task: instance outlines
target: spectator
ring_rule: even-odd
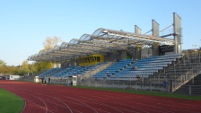
[[[151,53],[149,48],[148,51],[148,57],[151,57]]]
[[[47,78],[45,76],[44,81],[45,86],[47,82]]]
[[[70,81],[69,86],[72,86],[73,85],[73,81]]]
[[[139,79],[141,77],[138,75],[136,75],[136,78]]]
[[[50,84],[50,76],[48,79],[48,84]]]
[[[109,77],[109,72],[107,70],[106,75],[106,77]]]
[[[137,70],[137,67],[135,65],[132,70],[135,71]]]
[[[42,76],[41,81],[42,86],[44,82],[44,78]]]
[[[165,81],[163,81],[163,87],[166,88],[167,86],[167,82]]]

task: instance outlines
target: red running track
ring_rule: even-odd
[[[160,97],[152,96],[148,96],[135,94],[131,94],[116,92],[93,90],[76,88],[64,86],[50,85],[44,85],[26,82],[10,81],[4,81],[0,80],[0,87],[5,89],[16,94],[24,99],[26,103],[24,109],[21,113],[201,113],[201,101],[186,100]]]

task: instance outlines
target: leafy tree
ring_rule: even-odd
[[[0,60],[0,73],[7,74],[12,74],[24,76],[24,75],[31,74],[39,72],[43,72],[44,70],[48,70],[52,68],[53,67],[53,63],[51,62],[36,62],[32,64],[29,64],[28,61],[23,61],[21,66],[6,66],[6,63],[2,60]],[[54,36],[56,37],[50,38],[52,37],[47,37],[44,42],[43,44],[44,48],[41,52],[53,48],[61,42],[63,41],[58,37]]]
[[[3,66],[7,64],[2,60],[0,58],[0,66]]]
[[[29,65],[27,60],[25,60],[24,62],[23,60],[22,66],[23,68],[27,68],[28,70],[28,65]]]
[[[51,69],[53,67],[53,63],[49,62],[39,62],[35,64],[37,72],[41,72],[42,71]]]
[[[32,74],[37,72],[37,67],[36,69],[35,63],[31,64],[28,65],[29,73],[29,74],[33,75]]]
[[[25,68],[21,66],[18,70],[18,75],[24,76],[28,74],[29,71],[28,68]]]
[[[48,50],[53,48],[61,42],[63,41],[58,37],[54,36],[56,37],[50,38],[52,37],[48,37],[46,38],[44,44],[43,42],[44,49],[40,51],[43,51]],[[38,62],[34,65],[36,65],[36,69],[38,72],[50,69],[53,67],[53,63],[51,62]]]
[[[6,74],[8,70],[5,62],[4,61],[0,59],[0,74]]]
[[[54,36],[56,37],[50,38],[52,37],[47,37],[44,43],[43,42],[44,50],[48,50],[55,47],[57,45],[59,45],[57,44],[63,41],[60,39],[61,38]]]
[[[19,66],[18,71],[18,75],[25,76],[23,75],[28,75],[29,73],[30,72],[28,67],[29,65],[27,60],[23,61],[23,62],[21,66]]]

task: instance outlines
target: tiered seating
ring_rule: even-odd
[[[173,54],[175,55],[170,55],[156,56],[148,58],[143,58],[145,59],[140,60],[127,68],[120,72],[115,75],[114,77],[132,77],[136,78],[137,76],[144,77],[149,77],[149,75],[153,75],[154,72],[158,72],[158,70],[160,70],[167,66],[167,65],[173,63],[171,62],[176,61],[177,57],[178,58],[182,56],[178,54]],[[137,71],[136,69],[134,72],[133,67],[137,67]]]
[[[101,65],[106,64],[104,63],[99,63],[99,64],[92,66],[82,66],[84,67],[76,66],[71,66],[67,68],[65,68],[58,73],[53,75],[56,77],[66,77],[75,75],[79,75],[77,74],[81,75],[85,74],[87,72],[92,70]]]
[[[182,56],[178,54],[173,54],[175,55],[153,56],[155,57],[145,58],[143,59],[138,61],[134,61],[130,59],[126,60],[121,60],[115,63],[103,70],[93,75],[94,78],[101,79],[105,78],[109,79],[120,80],[131,78],[136,78],[137,76],[144,77],[148,77],[154,73],[157,72],[170,64],[178,58]],[[54,68],[45,72],[38,76],[43,77],[53,74],[54,77],[66,77],[76,75],[83,75],[87,72],[93,70],[99,66],[106,64],[104,63],[99,63],[99,64],[92,66],[87,66],[83,67],[77,66],[71,66],[67,68],[59,68]],[[137,70],[133,70],[134,67],[137,67]],[[56,74],[53,73],[57,72],[56,73]]]
[[[71,66],[69,67],[68,67],[62,70],[58,73],[54,74],[55,77],[63,77],[66,76],[64,77],[68,76],[72,76],[83,72],[86,68],[86,67],[75,66]]]
[[[178,58],[182,56],[179,54],[174,54],[172,55],[155,56],[153,57],[145,58],[141,60],[137,61],[133,61],[129,59],[130,60],[123,60],[115,63],[109,67],[94,75],[93,77],[99,79],[107,78],[113,80],[121,80],[125,79],[125,80],[129,78],[137,78],[138,76],[143,77],[149,77],[149,75],[153,75],[154,72],[157,72],[170,64]],[[137,70],[133,70],[134,67],[137,67]]]
[[[98,73],[97,73],[92,77],[97,78],[105,78],[107,76],[112,76],[119,72],[128,66],[133,65],[131,64],[135,62],[134,61],[130,59],[128,60],[122,60],[118,62],[115,62],[114,64],[103,70]]]
[[[42,78],[50,75],[56,71],[60,69],[58,68],[53,68],[49,70],[48,70],[41,74],[39,74],[39,78]]]
[[[195,57],[185,58],[185,56],[183,60],[182,60],[176,65],[168,70],[167,71],[166,73],[160,73],[160,77],[161,79],[165,79],[172,80],[173,81],[179,77],[183,74],[187,72],[195,66],[199,64],[199,59],[195,60]],[[198,55],[197,57],[199,57]]]

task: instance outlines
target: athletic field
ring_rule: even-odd
[[[25,103],[24,110],[23,108],[22,113],[201,113],[201,101],[169,98],[152,96],[142,95],[136,94],[132,94],[117,92],[103,91],[97,90],[83,89],[64,86],[50,85],[44,85],[26,82],[10,81],[0,81],[0,88],[4,88],[4,89],[16,94],[24,99]]]

